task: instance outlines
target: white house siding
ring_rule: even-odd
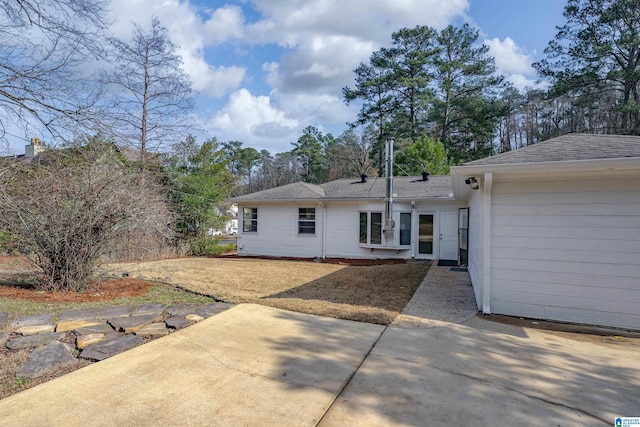
[[[562,179],[534,182],[495,182],[493,186],[491,236],[491,312],[545,319],[640,329],[640,176],[629,176],[624,179],[605,178]],[[477,274],[475,258],[470,258],[470,270],[473,279]]]
[[[240,205],[239,210],[238,254],[243,255],[262,255],[286,257],[314,258],[322,256],[322,209],[317,203],[301,204],[286,203],[288,204],[262,204],[258,205],[244,204]],[[316,207],[316,226],[315,235],[298,234],[298,212],[299,207]],[[243,232],[243,207],[258,207],[258,233]]]
[[[244,204],[240,205],[239,220],[238,253],[242,255],[262,255],[288,257],[302,257],[306,258],[323,256],[336,258],[381,259],[397,258],[406,259],[411,258],[417,251],[412,245],[399,249],[399,228],[394,234],[394,241],[388,244],[392,249],[381,247],[373,248],[359,243],[359,212],[384,212],[384,202],[361,202],[323,201],[327,213],[323,216],[323,208],[318,204],[273,203],[269,204]],[[398,226],[401,212],[414,213],[412,228],[412,243],[415,244],[417,236],[417,212],[430,212],[435,214],[437,226],[437,215],[442,210],[457,211],[464,203],[452,201],[428,203],[417,203],[414,210],[410,202],[394,202],[394,218]],[[315,236],[297,234],[298,207],[316,207],[316,231]],[[242,207],[258,207],[258,233],[246,233],[242,231]],[[324,241],[325,246],[323,252],[323,222],[326,215],[326,233]],[[438,250],[436,237],[435,241],[434,254]],[[437,228],[433,233],[437,237]]]
[[[370,259],[411,258],[411,247],[405,250],[373,249],[362,246],[359,241],[359,212],[384,212],[384,203],[380,202],[337,202],[327,202],[327,257],[345,258]],[[399,225],[399,212],[411,212],[411,205],[407,203],[395,203],[394,208],[394,217]],[[395,231],[395,239],[398,240],[398,231]],[[390,244],[390,246],[397,246],[397,244]]]
[[[478,309],[481,309],[482,303],[482,284],[481,280],[482,274],[480,270],[480,233],[481,225],[480,220],[482,193],[481,191],[472,191],[469,203],[469,225],[468,248],[468,268],[476,299]]]

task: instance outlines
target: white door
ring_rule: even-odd
[[[434,213],[420,213],[418,216],[418,225],[417,229],[418,233],[417,246],[417,257],[425,259],[433,259],[434,255]]]
[[[457,211],[440,211],[439,216],[439,259],[446,260],[458,260],[458,215]]]

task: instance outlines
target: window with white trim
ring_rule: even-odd
[[[299,208],[298,229],[298,234],[308,234],[315,235],[316,225],[316,208]]]
[[[243,232],[258,232],[258,208],[256,207],[252,208],[246,207],[243,210]]]
[[[382,212],[360,212],[360,217],[359,242],[362,244],[367,244],[378,245],[382,244]]]

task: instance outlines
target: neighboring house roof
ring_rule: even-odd
[[[464,166],[474,166],[549,162],[560,161],[592,160],[626,158],[640,158],[640,136],[579,134],[575,133],[554,138],[532,145],[486,158],[465,163]]]
[[[233,198],[228,201],[232,202],[271,201],[306,200],[357,200],[384,199],[386,194],[386,179],[382,177],[373,177],[364,182],[360,178],[350,179],[341,179],[318,185],[301,182],[286,185]],[[450,198],[452,192],[450,176],[430,176],[427,181],[423,181],[421,177],[393,177],[393,188],[394,198],[403,199]]]

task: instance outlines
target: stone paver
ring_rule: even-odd
[[[195,323],[186,319],[187,315],[195,316],[196,320],[202,320],[205,314],[213,315],[231,306],[216,304],[211,305],[195,304],[180,304],[169,308],[162,304],[143,304],[133,309],[128,306],[115,306],[96,309],[79,309],[63,311],[58,316],[58,323],[54,322],[52,314],[44,314],[22,317],[13,321],[9,330],[0,332],[0,345],[11,351],[26,349],[32,350],[28,359],[20,369],[20,376],[33,377],[45,375],[69,364],[71,360],[78,360],[69,352],[68,345],[59,342],[70,334],[76,335],[75,349],[82,351],[79,357],[89,360],[101,360],[134,347],[144,342],[143,338],[154,339]],[[8,313],[0,313],[0,325],[6,328],[9,318]],[[23,336],[12,338],[12,331]],[[199,314],[194,314],[204,307],[205,311]],[[135,314],[148,313],[144,315],[131,315]],[[116,330],[125,334],[117,334]]]
[[[95,317],[97,319],[103,320],[107,320],[119,317],[125,317],[131,315],[131,308],[127,306],[112,306],[108,307],[103,307],[97,310]]]
[[[4,327],[7,324],[8,320],[8,313],[6,312],[0,312],[0,328]]]
[[[6,347],[13,350],[23,349],[30,348],[35,348],[40,347],[55,341],[58,341],[64,338],[66,334],[62,332],[49,332],[35,335],[27,336],[20,337],[12,339],[6,342]]]
[[[14,320],[11,325],[12,328],[15,329],[27,326],[47,325],[53,323],[53,318],[52,314],[39,314],[37,315],[25,316]]]
[[[162,316],[152,314],[150,315],[137,316],[125,317],[117,318],[109,320],[108,322],[115,330],[119,332],[132,333],[136,331],[144,326],[162,319]]]
[[[203,307],[202,304],[181,304],[169,307],[165,310],[168,315],[175,316],[181,316],[183,317],[189,314],[197,313],[200,308]]]
[[[115,331],[109,324],[105,323],[101,323],[96,325],[79,328],[74,330],[75,333],[79,335],[83,335],[97,333],[110,333]]]
[[[199,322],[205,319],[206,318],[202,316],[197,314],[190,314],[184,317],[187,318],[185,319],[195,322]]]
[[[51,324],[39,325],[34,325],[24,326],[19,328],[14,331],[24,336],[34,335],[43,333],[54,332],[56,326],[52,322]]]
[[[153,323],[145,326],[136,331],[135,335],[142,337],[157,337],[167,335],[171,332],[170,331],[164,322],[159,322],[157,323]]]
[[[167,306],[163,304],[143,304],[136,309],[132,312],[131,316],[161,315]]]
[[[105,333],[94,333],[78,336],[76,340],[76,346],[79,350],[83,350],[85,347],[102,342],[105,338]]]
[[[58,322],[64,322],[82,320],[93,319],[96,314],[96,309],[73,309],[75,310],[70,310],[58,313]]]
[[[111,338],[103,341],[97,344],[91,345],[82,350],[79,356],[80,358],[100,361],[144,343],[143,339],[134,335],[125,335]]]
[[[172,316],[166,319],[165,320],[165,324],[170,328],[178,330],[188,326],[194,323],[194,322],[187,319],[183,316]]]
[[[209,317],[224,311],[230,308],[231,304],[226,303],[222,302],[218,302],[214,303],[211,303],[204,306],[197,311],[197,314],[203,317]]]
[[[76,330],[76,329],[83,328],[100,325],[100,324],[104,324],[104,321],[93,319],[83,319],[79,320],[71,320],[58,322],[56,327],[56,331],[60,332]]]
[[[57,342],[53,342],[41,348],[34,350],[29,356],[25,364],[19,368],[16,374],[17,377],[36,378],[42,376],[59,369],[78,363],[78,360],[72,355],[67,347],[63,343]]]

